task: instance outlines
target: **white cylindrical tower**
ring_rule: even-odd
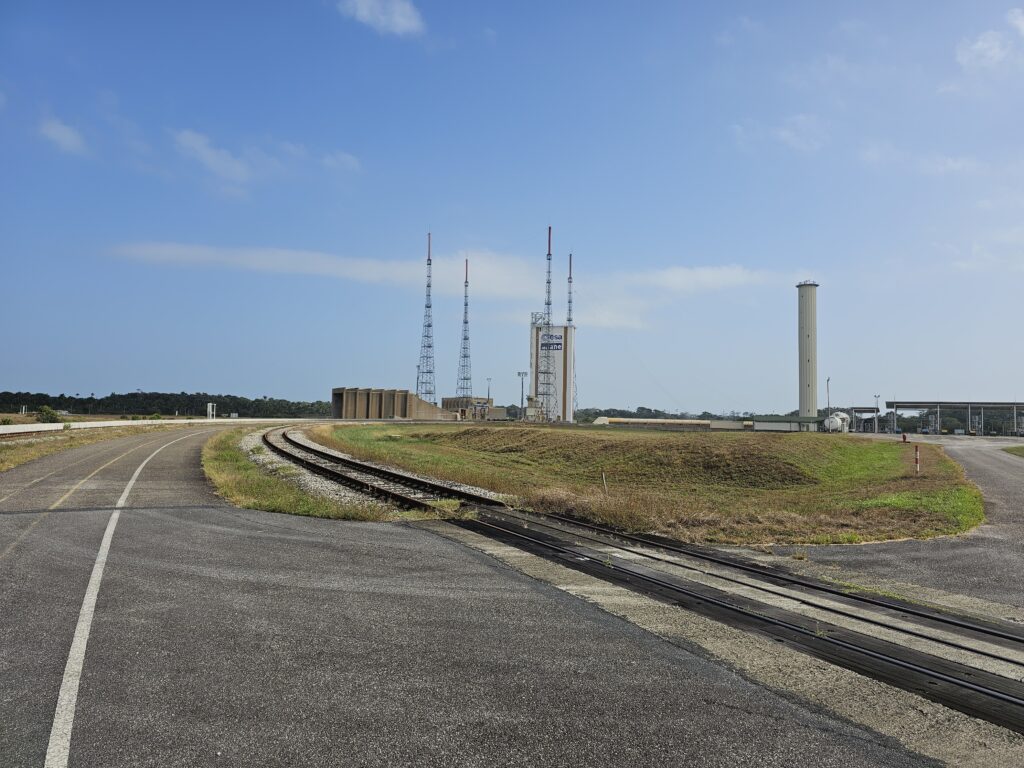
[[[812,281],[805,281],[797,284],[798,292],[799,409],[799,417],[818,417],[817,395],[817,344],[816,321],[816,291],[818,284]],[[815,427],[809,424],[802,427],[807,431],[813,431]]]

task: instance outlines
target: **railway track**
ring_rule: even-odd
[[[744,629],[755,631],[809,654],[920,695],[971,715],[1024,734],[1024,629],[1005,622],[985,620],[879,596],[844,590],[833,584],[799,576],[713,550],[694,547],[653,536],[630,534],[570,517],[535,515],[511,508],[487,496],[335,454],[290,433],[287,428],[264,433],[264,442],[273,452],[316,473],[377,498],[407,508],[432,508],[441,500],[456,499],[475,513],[475,519],[453,521],[456,525],[662,601]]]

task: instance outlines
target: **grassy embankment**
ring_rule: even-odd
[[[981,493],[965,480],[962,470],[935,445],[921,444],[922,474],[914,476],[913,445],[825,434],[693,433],[630,430],[566,429],[514,426],[395,425],[319,426],[311,433],[318,441],[361,458],[372,459],[444,479],[461,481],[518,497],[520,503],[537,511],[567,512],[634,530],[656,531],[686,541],[743,544],[790,543],[842,543],[955,534],[979,524],[984,519]]]
[[[299,471],[289,465],[270,470],[252,462],[240,443],[245,436],[253,431],[252,426],[221,432],[211,437],[203,447],[202,463],[205,474],[215,487],[219,495],[237,506],[252,509],[326,518],[371,521],[406,519],[421,519],[430,515],[397,510],[377,504],[364,502],[345,502],[307,492],[291,481]],[[256,451],[266,451],[261,444]]]
[[[118,438],[143,434],[139,427],[111,427],[109,428],[81,429],[56,431],[40,436],[36,435],[22,438],[8,438],[0,441],[0,473],[24,463],[66,450]],[[156,424],[144,426],[147,435],[150,431],[174,428],[170,425]]]
[[[1011,454],[1024,458],[1024,446],[1016,446],[1003,449],[1005,451]]]

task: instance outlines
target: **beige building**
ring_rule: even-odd
[[[492,398],[470,397],[447,397],[442,399],[442,409],[457,414],[460,420],[490,421],[499,420],[507,420],[507,409],[502,406],[494,407]]]
[[[333,388],[332,393],[331,417],[335,419],[365,420],[380,419],[438,420],[456,420],[458,415],[423,400],[408,390],[357,388]]]

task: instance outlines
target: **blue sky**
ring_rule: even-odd
[[[831,376],[834,402],[870,404],[873,397],[1023,398],[1020,303],[1024,286],[1024,11],[1005,2],[787,3],[434,2],[430,0],[297,0],[287,3],[4,3],[0,10],[0,254],[2,265],[0,389],[101,393],[136,389],[325,398],[332,386],[413,387],[418,357],[426,231],[434,232],[436,377],[439,395],[455,392],[461,317],[461,261],[470,258],[473,368],[476,391],[518,401],[518,371],[528,366],[528,317],[542,305],[546,226],[554,225],[556,316],[564,314],[566,254],[574,251],[579,406],[786,411],[796,407],[796,289],[799,278],[819,280],[820,376]]]

